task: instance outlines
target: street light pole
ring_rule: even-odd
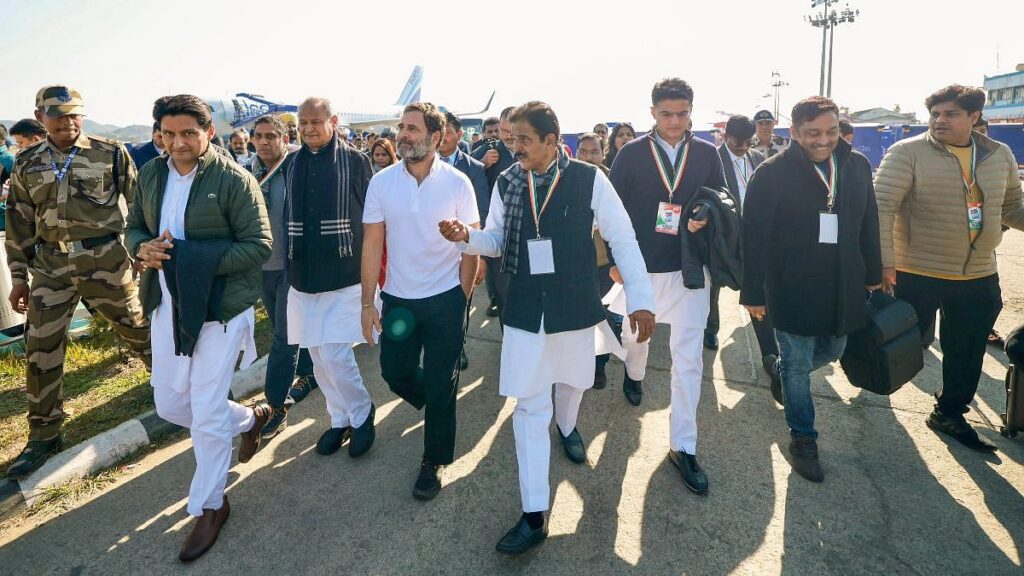
[[[829,23],[829,6],[839,0],[811,0],[811,7],[814,8],[824,4],[824,14],[819,13],[817,16],[809,16],[804,19],[814,26],[822,28],[822,44],[820,74],[819,93],[822,97],[825,93],[826,78],[827,46]]]
[[[779,117],[780,93],[780,88],[789,84],[781,80],[781,74],[777,71],[773,71],[772,76],[773,80],[772,85],[774,92],[774,116],[777,120]]]
[[[827,96],[831,99],[832,91],[832,74],[833,52],[835,28],[839,24],[848,22],[852,23],[859,14],[859,10],[851,10],[847,5],[842,12],[838,13],[834,10],[831,17],[830,29],[829,54],[828,78],[827,89]]]
[[[851,10],[847,5],[841,13],[833,9],[830,13],[830,6],[838,2],[838,0],[812,0],[811,7],[824,6],[824,12],[813,16],[806,16],[804,20],[816,27],[821,27],[823,31],[822,46],[821,69],[819,88],[819,95],[831,97],[832,73],[832,61],[834,50],[834,29],[839,24],[847,22],[854,22],[855,17],[859,16],[859,10]],[[827,84],[826,81],[826,69],[827,71]]]
[[[832,92],[832,68],[833,60],[834,38],[836,22],[835,21],[835,11],[833,11],[832,20],[828,28],[830,30],[829,41],[828,71],[827,90],[826,94],[828,98],[831,98]]]

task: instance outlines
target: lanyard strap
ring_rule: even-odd
[[[47,152],[52,171],[53,171],[58,186],[66,175],[72,161],[76,155],[79,149],[77,146],[73,146],[61,169],[58,169],[54,161],[49,147],[47,148]]]
[[[561,176],[561,172],[556,163],[554,175],[545,199],[538,211],[538,200],[536,194],[536,187],[533,172],[528,170],[527,175],[531,210],[534,221],[537,238],[541,238],[540,231],[540,218],[549,203],[560,180]]]
[[[829,158],[829,174],[827,178],[822,170],[815,163],[814,167],[819,179],[823,182],[826,187],[828,192],[827,201],[827,210],[830,214],[833,210],[837,194],[837,165],[834,152]]]
[[[270,179],[275,175],[282,165],[287,156],[288,155],[284,154],[281,159],[258,180],[258,185],[262,187],[264,183],[269,182]],[[253,161],[256,162],[255,158]]]
[[[976,163],[976,144],[972,136],[971,143],[970,175],[964,174],[962,162],[960,165],[961,170],[960,170],[964,186],[965,186],[965,191],[969,194],[976,183],[975,175]]]
[[[653,137],[649,141],[650,148],[663,183],[668,192],[668,202],[672,203],[672,197],[680,184],[685,170],[688,157],[689,141],[684,145],[682,149],[677,155],[674,168],[667,166],[664,158],[658,152]],[[671,173],[673,177],[668,176]]]

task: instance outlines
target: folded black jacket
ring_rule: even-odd
[[[682,224],[679,237],[682,244],[682,271],[685,288],[697,289],[705,287],[704,267],[707,267],[713,285],[739,290],[742,286],[743,264],[741,219],[734,199],[727,190],[719,190],[701,186],[683,210],[683,215],[691,215],[695,208],[706,205],[708,209],[707,225],[696,234],[689,233]]]
[[[216,275],[220,261],[232,244],[231,240],[192,241],[175,239],[173,247],[167,251],[172,259],[164,261],[162,268],[166,284],[172,300],[172,321],[174,333],[175,354],[181,356],[191,356],[194,352],[203,324],[208,321],[225,322],[229,319],[223,317],[222,303],[225,285],[225,277]]]

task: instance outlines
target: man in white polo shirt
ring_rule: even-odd
[[[458,362],[463,345],[466,304],[473,287],[478,264],[477,256],[465,256],[439,233],[437,222],[456,218],[479,228],[479,215],[472,183],[462,172],[436,157],[446,123],[443,113],[430,103],[415,103],[406,107],[398,127],[398,151],[403,161],[378,172],[370,181],[363,213],[362,292],[362,327],[367,343],[374,342],[376,333],[382,333],[380,359],[383,377],[393,391],[417,409],[426,407],[424,427],[424,450],[421,469],[412,493],[417,499],[430,500],[441,490],[440,469],[454,460],[456,391]],[[373,303],[385,238],[388,252],[386,279],[383,289],[383,322]]]

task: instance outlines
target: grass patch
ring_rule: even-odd
[[[64,407],[67,417],[64,423],[65,449],[129,420],[154,408],[148,370],[142,362],[133,356],[105,321],[93,319],[90,337],[74,341],[69,345],[65,363],[64,392]],[[28,436],[28,424],[26,418],[27,402],[25,396],[25,357],[7,352],[0,355],[0,474],[23,448]],[[262,306],[256,306],[256,335],[257,349],[260,355],[267,354],[272,338],[270,322]]]

